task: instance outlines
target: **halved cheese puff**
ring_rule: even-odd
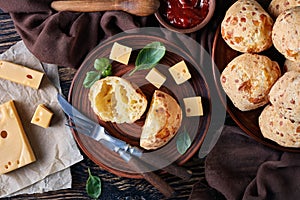
[[[113,76],[108,76],[108,77],[101,79],[94,83],[90,89],[89,94],[89,98],[93,111],[98,115],[100,119],[104,121],[108,121],[118,123],[132,123],[139,119],[145,111],[147,107],[147,100],[144,95],[141,91],[133,87],[131,83],[125,79],[119,77]]]
[[[155,90],[148,113],[147,114],[146,120],[142,130],[140,141],[140,146],[145,149],[150,150],[156,149],[161,147],[174,137],[180,127],[182,120],[182,111],[179,105],[173,97],[168,94],[158,90]]]

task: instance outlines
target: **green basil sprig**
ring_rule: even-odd
[[[184,127],[184,131],[180,133],[179,134],[177,138],[176,144],[177,146],[177,151],[182,155],[186,152],[191,145],[191,140],[189,135],[185,128]]]
[[[131,75],[135,72],[139,70],[147,69],[151,69],[152,68],[162,59],[165,54],[166,49],[164,45],[160,42],[153,42],[148,44],[145,47],[139,51],[135,64],[135,68],[131,71],[129,75]]]
[[[99,177],[95,176],[92,175],[90,169],[88,168],[89,177],[86,183],[86,189],[87,193],[91,198],[95,199],[99,198],[99,197],[101,194],[101,181]]]
[[[86,73],[86,76],[83,82],[83,86],[86,88],[90,88],[96,81],[107,76],[112,75],[112,66],[108,58],[99,58],[94,61],[94,68],[98,71],[90,71]]]

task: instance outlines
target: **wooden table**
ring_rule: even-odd
[[[101,178],[103,186],[102,187],[102,194],[100,199],[110,200],[121,199],[127,200],[136,199],[164,199],[164,197],[151,185],[146,181],[142,179],[132,179],[120,177],[105,171],[100,168],[85,156],[83,161],[71,167],[72,178],[73,178],[72,188],[63,190],[48,192],[40,194],[26,195],[20,195],[9,199],[90,199],[86,193],[85,188],[85,184],[88,177],[87,169],[90,168],[93,174],[97,175]],[[197,154],[183,166],[194,172],[192,178],[186,182],[174,176],[166,174],[162,175],[162,178],[168,182],[178,193],[174,199],[188,199],[193,185],[194,184],[199,181],[205,182],[204,171],[204,160],[198,159]],[[14,28],[13,22],[8,13],[5,13],[0,10],[0,53],[2,53],[17,42],[21,40],[20,36],[17,33]],[[67,95],[71,81],[77,70],[64,67],[59,67],[59,73],[62,89],[64,94]]]

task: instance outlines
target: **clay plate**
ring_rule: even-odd
[[[91,119],[97,121],[106,128],[110,134],[123,140],[135,146],[139,146],[139,139],[146,115],[145,113],[141,119],[132,124],[124,124],[106,123],[98,119],[92,110],[88,98],[88,89],[84,88],[82,84],[86,73],[89,71],[94,70],[93,65],[95,59],[109,56],[113,43],[116,42],[134,48],[128,65],[124,65],[117,62],[112,62],[113,70],[113,75],[122,77],[137,85],[143,92],[146,96],[149,104],[153,93],[156,88],[145,79],[145,76],[149,70],[138,71],[131,76],[127,75],[134,67],[134,62],[139,50],[147,44],[154,41],[161,41],[166,47],[167,51],[157,68],[161,73],[167,76],[167,82],[159,89],[173,96],[179,103],[183,111],[183,119],[181,127],[178,133],[182,132],[184,128],[187,130],[192,140],[192,144],[185,154],[181,155],[177,152],[176,141],[178,134],[166,145],[159,149],[154,151],[146,151],[146,153],[156,153],[162,157],[178,163],[179,165],[183,164],[196,153],[199,149],[209,126],[211,112],[209,91],[203,74],[200,68],[194,60],[182,49],[171,42],[158,36],[149,36],[136,34],[130,34],[108,40],[95,48],[86,58],[73,79],[69,95],[69,102],[80,111]],[[103,145],[84,135],[73,130],[73,134],[78,144],[85,154],[94,162],[106,170],[120,176],[135,178],[143,178],[140,174],[134,172],[127,163],[120,158],[117,154],[106,149]],[[200,95],[203,100],[203,106],[205,115],[201,117],[185,117],[184,105],[182,99],[185,97],[190,97]],[[184,59],[192,75],[190,80],[181,85],[176,85],[167,68]]]
[[[291,152],[300,152],[300,148],[290,148],[281,146],[274,142],[268,139],[264,138],[260,130],[258,123],[258,118],[264,107],[250,111],[243,112],[236,108],[227,96],[224,99],[224,96],[220,96],[222,101],[226,107],[228,113],[241,129],[243,129],[246,133],[257,141],[265,145],[274,149]],[[226,44],[221,35],[220,30],[220,26],[215,35],[213,45],[212,57],[216,66],[213,68],[215,81],[217,88],[219,92],[223,91],[221,84],[220,85],[219,75],[231,60],[240,54],[240,53],[232,49]],[[268,56],[271,59],[278,62],[280,66],[283,66],[284,61],[284,57],[273,47],[261,54]],[[216,72],[215,69],[219,69],[219,72]]]

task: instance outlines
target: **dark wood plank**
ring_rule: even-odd
[[[4,13],[0,10],[0,53],[2,53],[7,50],[10,46],[14,45],[16,42],[21,40],[20,36],[18,35],[16,31],[12,20],[9,15],[10,14]]]

